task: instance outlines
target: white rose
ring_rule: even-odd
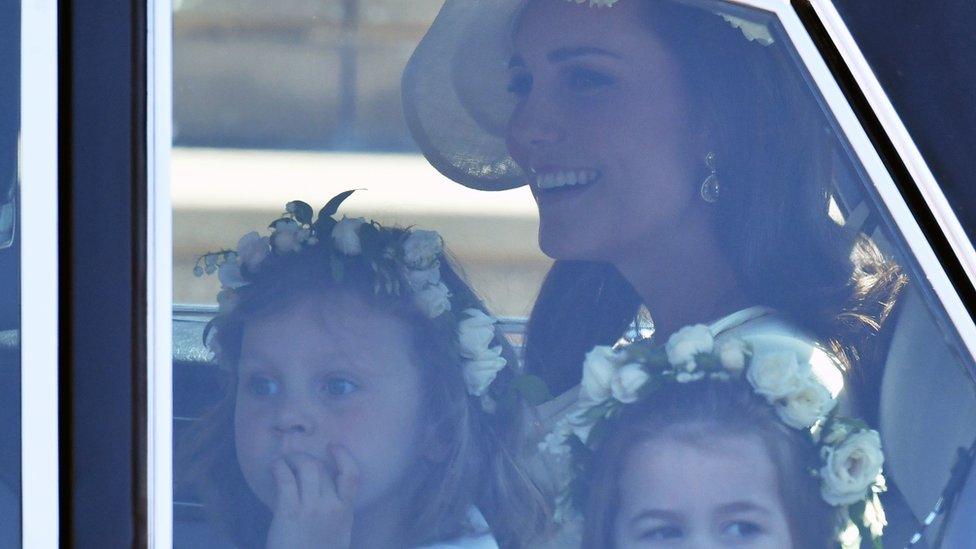
[[[451,309],[449,298],[451,294],[448,288],[442,283],[429,286],[413,294],[413,299],[416,306],[429,318],[436,318],[445,312]]]
[[[239,266],[245,266],[250,272],[257,272],[260,265],[269,254],[269,238],[260,236],[257,232],[253,231],[242,236],[239,240],[237,246],[237,260]]]
[[[479,358],[486,352],[495,335],[495,324],[496,320],[478,309],[470,308],[462,312],[468,317],[458,322],[458,338],[462,357],[473,359]]]
[[[476,396],[482,396],[496,377],[498,372],[506,366],[507,362],[501,355],[502,347],[498,346],[482,354],[478,359],[472,360],[464,361],[463,366],[463,375],[469,394]]]
[[[336,248],[342,253],[348,256],[354,256],[362,253],[361,243],[357,231],[366,221],[363,217],[353,218],[348,218],[344,216],[333,228],[332,235]]]
[[[748,380],[758,394],[762,395],[771,401],[781,399],[802,389],[806,386],[807,378],[810,374],[808,364],[800,365],[797,360],[795,353],[788,351],[778,351],[760,354],[754,357],[746,374]]]
[[[696,366],[694,359],[697,354],[713,352],[714,342],[712,334],[708,327],[704,325],[685,326],[671,335],[665,347],[669,362],[676,367],[684,367],[686,371],[690,372],[694,370]]]
[[[439,267],[439,262],[435,262],[430,268],[421,270],[411,269],[404,269],[404,276],[412,290],[417,291],[431,285],[439,283],[441,279]]]
[[[604,346],[596,346],[587,354],[584,361],[579,400],[584,402],[593,403],[603,402],[611,396],[611,381],[615,372],[620,355],[610,347]]]
[[[271,241],[275,249],[279,253],[297,252],[301,249],[300,232],[301,228],[295,220],[288,219],[278,221],[274,225],[274,231],[271,236]]]
[[[234,260],[225,260],[218,268],[218,277],[223,288],[235,289],[245,285],[246,283],[241,272],[238,262]]]
[[[806,385],[798,391],[786,396],[783,405],[777,407],[777,411],[781,419],[789,426],[799,429],[805,429],[813,426],[816,421],[826,416],[834,407],[836,402],[827,388],[821,384],[817,378],[811,375],[807,379]]]
[[[825,463],[820,472],[821,480],[821,495],[826,502],[835,506],[852,504],[865,499],[868,491],[881,471],[884,461],[879,434],[872,430],[865,430],[853,434],[837,447],[824,447]]]
[[[612,394],[614,398],[622,403],[631,403],[637,400],[640,388],[646,383],[650,376],[642,367],[640,364],[627,364],[616,371],[611,380],[610,385]]]
[[[416,230],[411,232],[403,244],[404,260],[408,266],[420,269],[427,267],[437,260],[438,256],[443,251],[443,241],[440,235],[436,231],[420,230]]]
[[[734,373],[739,373],[745,368],[746,354],[746,345],[742,340],[735,338],[731,338],[723,341],[717,345],[716,352],[723,368],[729,372]]]

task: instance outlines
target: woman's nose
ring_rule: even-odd
[[[513,114],[509,127],[510,138],[514,141],[516,146],[533,149],[538,149],[550,145],[560,143],[565,137],[565,131],[555,115],[543,106],[536,104],[525,104]]]

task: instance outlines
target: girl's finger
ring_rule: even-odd
[[[336,463],[337,473],[335,481],[337,494],[339,498],[343,503],[349,504],[354,503],[359,483],[359,471],[352,456],[347,449],[342,446],[335,444],[330,444],[329,449]]]
[[[321,490],[321,468],[319,460],[307,454],[301,453],[289,454],[286,458],[294,470],[298,483],[298,493],[301,502],[308,502],[315,498],[319,497]]]
[[[284,459],[279,459],[274,462],[272,466],[272,475],[275,481],[276,487],[276,506],[278,510],[296,509],[299,505],[299,493],[297,481],[291,467],[286,463]]]

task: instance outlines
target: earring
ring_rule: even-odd
[[[710,203],[714,203],[718,201],[721,193],[721,185],[716,172],[715,161],[716,156],[714,152],[708,152],[705,158],[705,164],[710,173],[703,181],[700,188],[700,195],[703,201]]]

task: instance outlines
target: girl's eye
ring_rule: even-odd
[[[615,81],[612,77],[600,72],[588,69],[580,68],[571,70],[568,76],[568,84],[570,89],[575,92],[586,93],[591,93],[599,91],[613,84]]]
[[[656,541],[677,539],[682,537],[683,533],[680,527],[667,525],[669,526],[660,526],[646,531],[640,535],[640,540]]]
[[[528,95],[532,85],[532,76],[525,73],[520,73],[512,76],[507,89],[509,93],[511,93],[517,97],[522,98]]]
[[[248,390],[252,395],[259,396],[270,396],[278,393],[279,389],[279,385],[275,380],[261,376],[253,376],[248,379],[247,386]]]
[[[737,538],[747,538],[756,536],[762,532],[762,527],[754,522],[746,521],[737,521],[727,524],[723,530],[725,535]]]
[[[325,384],[324,389],[330,396],[344,396],[350,394],[358,389],[358,385],[351,381],[343,378],[330,378]]]

